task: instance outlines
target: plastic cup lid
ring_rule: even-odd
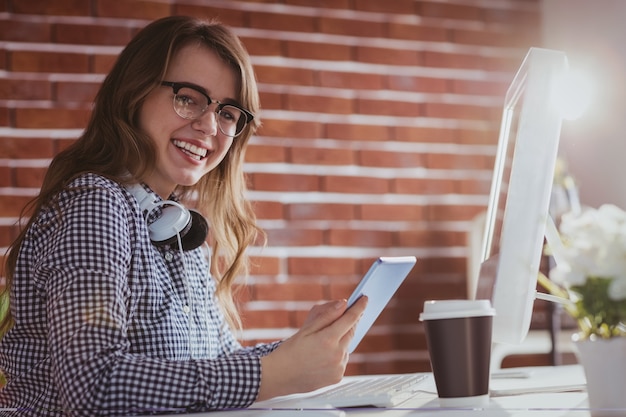
[[[427,320],[433,320],[455,318],[489,316],[495,315],[495,310],[491,305],[490,300],[432,300],[424,302],[424,311],[420,315],[420,321]]]

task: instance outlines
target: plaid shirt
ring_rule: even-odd
[[[13,282],[11,305],[16,324],[0,343],[0,367],[8,377],[9,383],[0,393],[0,409],[16,408],[15,415],[119,415],[140,413],[191,411],[248,406],[256,399],[260,384],[260,357],[272,351],[278,343],[242,348],[228,328],[214,296],[215,283],[207,273],[206,257],[201,248],[186,252],[151,244],[146,223],[135,198],[119,184],[93,174],[85,174],[60,193],[56,202],[39,213],[22,244]]]

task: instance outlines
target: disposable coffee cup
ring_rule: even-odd
[[[492,323],[495,312],[489,300],[439,300],[435,301],[426,301],[420,319],[424,325],[431,365],[440,405],[451,408],[464,407],[479,408],[488,405],[489,401],[490,362],[492,335]]]

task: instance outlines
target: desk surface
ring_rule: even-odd
[[[493,378],[490,384],[492,393],[488,407],[478,409],[458,408],[441,408],[437,397],[433,379],[431,373],[420,387],[420,391],[411,399],[392,409],[373,408],[331,409],[299,409],[296,402],[280,402],[271,400],[255,404],[249,409],[193,414],[194,416],[221,417],[247,417],[251,416],[268,417],[272,416],[283,417],[291,416],[314,417],[369,417],[373,416],[400,417],[418,416],[423,417],[459,417],[466,416],[505,417],[591,417],[587,401],[587,393],[579,388],[584,386],[584,372],[578,364],[569,366],[514,368],[525,377],[503,378]]]

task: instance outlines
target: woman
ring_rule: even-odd
[[[248,202],[244,199],[243,158],[246,144],[258,125],[259,98],[249,57],[237,38],[223,25],[181,17],[168,17],[149,24],[126,46],[100,88],[87,129],[75,143],[53,159],[40,193],[30,207],[33,216],[10,249],[6,266],[11,315],[1,325],[6,334],[0,343],[0,366],[9,381],[0,394],[0,408],[14,408],[16,413],[55,415],[117,415],[246,407],[256,400],[315,389],[338,381],[346,369],[348,343],[367,300],[361,300],[348,310],[344,299],[313,307],[300,331],[284,341],[243,348],[230,331],[240,325],[232,297],[233,280],[247,272],[245,250],[260,234]],[[211,225],[212,254],[203,248],[207,228],[202,215],[191,215],[191,229],[174,224],[191,213],[180,204],[191,197]]]

